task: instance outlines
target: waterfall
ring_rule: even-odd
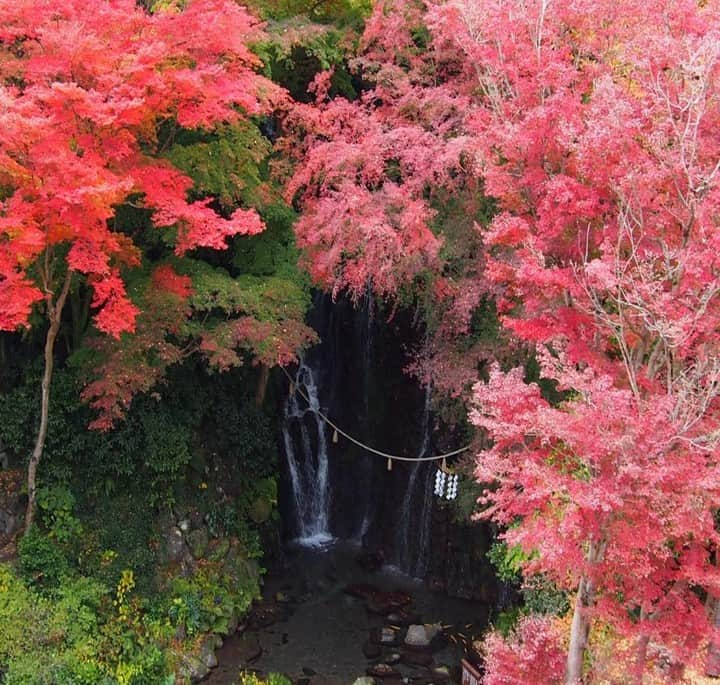
[[[283,426],[283,437],[298,531],[298,543],[309,546],[321,545],[332,540],[329,524],[329,509],[330,501],[327,442],[325,432],[325,423],[317,413],[320,408],[317,384],[311,367],[301,360],[295,379],[297,391],[290,393],[285,406],[285,420]],[[302,392],[310,401],[305,400],[298,391]]]
[[[433,464],[428,462],[414,462],[409,467],[407,483],[400,511],[395,539],[396,561],[401,570],[415,577],[424,577],[427,570],[429,551],[429,538],[432,507],[432,484]],[[421,423],[421,431],[422,441],[417,454],[418,458],[428,456],[430,449],[430,421],[431,387],[428,383],[425,389],[425,398]]]
[[[370,415],[370,381],[373,345],[374,301],[370,288],[368,288],[362,321],[362,328],[360,332],[362,355],[363,381],[363,393],[364,435],[367,439],[371,434]],[[361,544],[368,533],[372,521],[373,505],[372,499],[369,493],[372,486],[372,456],[365,454],[361,457],[362,461],[358,480],[359,488],[369,494],[365,497],[363,514],[355,538]]]

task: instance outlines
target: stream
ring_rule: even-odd
[[[392,566],[383,566],[376,570],[368,568],[373,555],[363,555],[357,544],[339,542],[322,547],[291,546],[287,551],[287,570],[280,575],[266,578],[263,600],[257,604],[243,632],[227,639],[217,655],[220,664],[205,681],[210,685],[233,685],[239,672],[246,669],[263,673],[276,672],[285,674],[298,684],[315,685],[349,685],[378,663],[390,663],[394,674],[375,681],[386,683],[426,683],[459,682],[459,663],[464,651],[463,640],[479,634],[487,623],[489,606],[480,602],[456,599],[432,592],[421,582],[402,573]],[[403,643],[408,621],[414,624],[442,624],[443,630],[427,648],[407,648]],[[409,603],[400,608],[393,604],[395,600]],[[373,644],[384,639],[394,644]]]

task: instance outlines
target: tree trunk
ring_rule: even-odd
[[[708,649],[708,655],[706,665],[706,675],[710,677],[720,677],[720,643],[715,639],[711,639]],[[709,618],[712,624],[715,628],[720,629],[720,601],[717,597],[709,596],[708,601]]]
[[[41,459],[47,434],[49,411],[50,391],[54,362],[54,348],[58,332],[60,328],[62,312],[69,290],[72,272],[68,271],[59,296],[54,303],[50,292],[47,297],[47,315],[50,323],[46,338],[44,352],[44,372],[42,382],[41,407],[40,424],[34,448],[28,464],[27,486],[28,490],[28,501],[25,519],[25,535],[30,530],[33,524],[36,511],[36,483],[37,469]]]
[[[262,406],[265,399],[269,378],[270,368],[265,364],[261,364],[260,369],[260,375],[257,386],[255,400],[257,406]]]
[[[592,581],[583,576],[580,581],[576,597],[570,635],[570,643],[568,653],[566,669],[566,685],[577,685],[582,682],[584,660],[590,629],[590,621],[587,615],[587,608],[591,605],[594,598],[594,587]]]
[[[580,580],[576,597],[570,635],[570,640],[566,668],[566,685],[577,685],[583,682],[583,673],[584,659],[590,632],[591,622],[587,611],[594,604],[596,590],[594,581],[584,574]],[[602,560],[606,546],[606,541],[590,543],[587,559],[591,566]]]

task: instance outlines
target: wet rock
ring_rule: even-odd
[[[391,623],[403,626],[407,626],[413,624],[417,624],[421,622],[421,618],[420,614],[410,611],[405,608],[391,613],[386,617]]]
[[[425,625],[416,625],[409,625],[405,639],[405,644],[411,647],[418,648],[425,648],[430,646],[431,638]]]
[[[428,667],[432,665],[433,661],[433,657],[431,651],[421,650],[414,648],[416,649],[403,649],[401,652],[401,662],[407,665],[415,667],[419,666],[424,667]]]
[[[235,647],[235,651],[238,656],[238,660],[244,664],[250,664],[262,655],[262,648],[259,642],[257,634],[250,632],[245,632],[239,637]]]
[[[370,676],[381,678],[390,678],[400,676],[400,673],[390,665],[384,663],[380,663],[368,667],[365,672]]]
[[[375,685],[376,682],[374,678],[365,676],[356,679],[351,685]]]
[[[384,625],[383,627],[374,629],[370,631],[370,641],[376,644],[390,646],[397,644],[397,632],[392,628]]]
[[[363,646],[362,650],[364,655],[368,659],[375,659],[381,656],[381,647],[376,643],[370,641],[366,641]]]
[[[393,609],[400,609],[412,603],[412,597],[409,593],[401,591],[393,591],[395,592],[386,593],[387,600]]]
[[[366,601],[366,607],[369,612],[378,615],[387,616],[393,609],[388,596],[386,593],[378,592]]]

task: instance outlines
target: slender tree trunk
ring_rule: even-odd
[[[71,273],[68,269],[60,294],[55,302],[53,302],[52,293],[48,294],[46,301],[48,318],[50,323],[46,338],[44,352],[44,372],[42,382],[41,407],[40,424],[32,454],[29,461],[27,478],[28,498],[25,521],[25,534],[29,531],[33,524],[36,511],[36,481],[37,471],[43,452],[47,433],[49,413],[50,390],[54,363],[54,351],[55,343],[61,322],[62,311],[69,291],[71,280]]]
[[[255,400],[257,406],[262,406],[265,399],[269,378],[270,368],[265,364],[261,364],[260,369],[260,375],[257,386]]]
[[[590,621],[587,615],[587,610],[594,600],[594,585],[589,578],[581,577],[576,596],[570,635],[570,641],[566,669],[566,685],[577,685],[582,682],[584,658],[590,631]]]
[[[570,641],[566,666],[566,685],[577,685],[583,682],[583,673],[584,659],[590,633],[591,621],[587,610],[592,607],[595,601],[596,588],[593,580],[589,577],[583,575],[580,580],[576,596],[570,635]],[[590,543],[587,559],[591,566],[602,560],[606,545],[604,541]]]
[[[706,665],[706,675],[712,677],[720,677],[720,643],[714,639],[710,641],[708,649],[708,655]],[[708,601],[709,618],[713,626],[720,629],[720,601],[717,597],[709,596]]]

